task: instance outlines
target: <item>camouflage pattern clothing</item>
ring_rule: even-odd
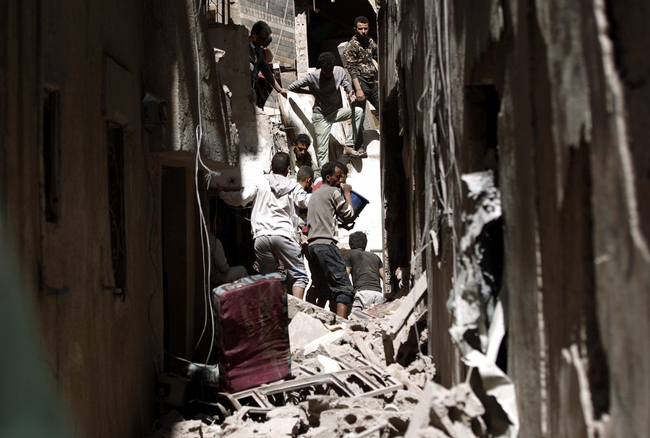
[[[378,59],[378,52],[376,43],[370,38],[366,40],[365,44],[360,41],[356,35],[346,45],[343,53],[346,63],[346,67],[352,79],[357,78],[369,83],[375,82],[377,71],[372,61]]]

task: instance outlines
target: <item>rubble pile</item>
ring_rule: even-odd
[[[426,332],[412,336],[402,336],[398,330],[408,327],[408,332],[417,331],[417,299],[406,297],[399,301],[381,304],[360,313],[353,313],[348,320],[338,318],[335,314],[289,296],[289,337],[291,341],[292,378],[264,385],[234,394],[221,393],[211,398],[203,395],[203,404],[207,412],[186,420],[176,411],[171,411],[157,423],[151,438],[268,437],[279,438],[300,436],[316,438],[343,437],[450,437],[457,438],[497,436],[489,430],[485,404],[468,382],[448,389],[434,382],[435,367],[431,357],[421,353],[421,346],[426,344]],[[397,344],[409,345],[408,339],[414,339],[417,351],[404,354]],[[394,350],[400,350],[399,357],[413,357],[409,363],[400,363],[394,359]],[[385,345],[390,345],[391,354],[386,354]]]

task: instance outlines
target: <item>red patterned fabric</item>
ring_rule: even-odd
[[[225,285],[215,289],[214,293],[216,317],[219,330],[218,345],[220,352],[219,371],[224,390],[231,393],[237,392],[289,377],[291,369],[291,359],[288,332],[288,315],[286,290],[281,282],[279,274],[271,274],[267,276],[256,276],[248,277],[237,283]]]

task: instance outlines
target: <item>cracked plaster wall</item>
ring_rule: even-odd
[[[503,207],[505,261],[502,290],[508,325],[508,374],[516,383],[522,437],[600,436],[641,437],[650,434],[650,422],[646,414],[650,406],[650,352],[647,335],[650,323],[648,235],[650,221],[644,201],[650,194],[648,149],[643,143],[647,124],[642,119],[648,112],[648,62],[644,50],[649,36],[642,30],[650,12],[648,6],[638,1],[494,1],[479,3],[424,0],[410,3],[385,1],[379,11],[384,187],[387,267],[393,270],[408,260],[413,274],[428,271],[430,350],[445,386],[460,381],[464,375],[447,332],[451,322],[444,307],[454,280],[454,229],[459,239],[464,233],[465,194],[454,180],[454,156],[459,174],[476,171],[475,113],[467,102],[468,87],[492,86],[498,94],[498,181]],[[421,235],[432,228],[439,240],[431,239],[421,257],[414,257],[422,246]],[[399,185],[393,183],[400,177],[395,160],[399,160],[405,176]],[[442,174],[445,188],[434,189]]]
[[[142,99],[148,91],[168,101],[170,110],[165,145],[172,166],[194,167],[194,127],[197,121],[196,72],[193,52],[193,1],[169,5],[115,0],[100,3],[9,1],[0,6],[0,198],[7,237],[20,268],[19,275],[27,292],[24,297],[35,314],[41,338],[41,360],[63,407],[69,409],[69,431],[84,437],[146,436],[154,419],[155,367],[164,361],[151,333],[163,340],[162,258],[161,253],[161,156],[149,152],[160,148],[142,125]],[[113,295],[110,222],[108,208],[107,121],[119,123],[124,130],[124,192],[127,280],[124,295]],[[227,142],[224,116],[213,53],[204,34],[200,31],[201,87],[204,94],[204,157],[210,163],[224,165],[236,151]],[[43,212],[42,99],[50,90],[58,91],[57,126],[59,184],[58,223],[46,222]],[[168,208],[180,211],[196,207],[193,196]],[[188,243],[189,263],[194,263],[194,246]]]

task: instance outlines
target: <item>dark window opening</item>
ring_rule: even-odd
[[[496,88],[492,85],[482,85],[480,86],[470,86],[466,88],[467,134],[468,147],[466,149],[468,155],[464,161],[467,165],[466,172],[474,172],[486,170],[492,170],[495,174],[495,183],[498,188],[498,116],[500,109],[500,99]]]
[[[127,274],[126,269],[125,211],[124,202],[125,195],[124,180],[124,132],[121,126],[114,123],[107,122],[108,173],[108,200],[111,242],[111,256],[114,279],[115,293],[123,293],[126,283]]]
[[[43,99],[42,128],[41,161],[41,178],[43,202],[42,203],[46,221],[50,223],[57,223],[59,218],[60,180],[60,161],[59,122],[59,91],[46,91]]]

